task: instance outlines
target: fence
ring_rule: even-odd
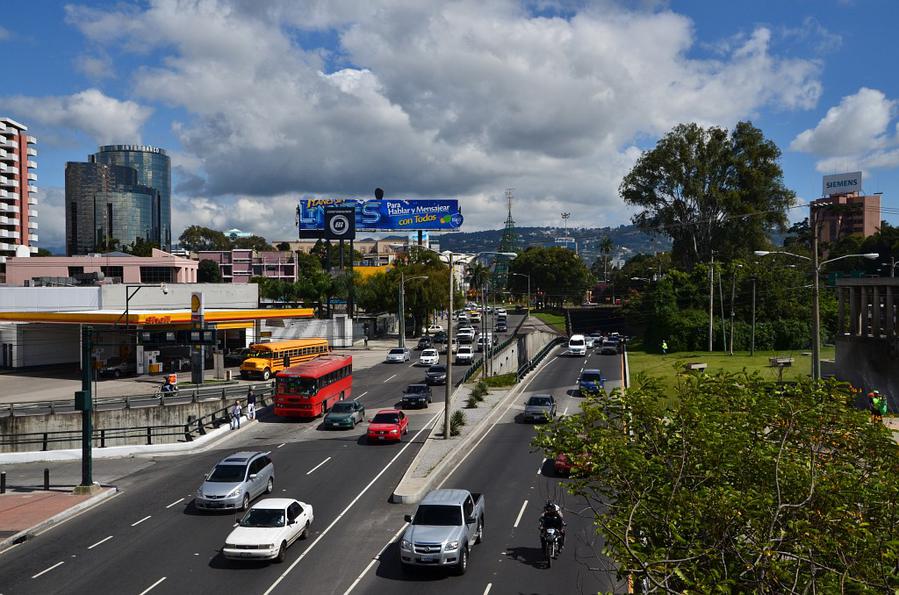
[[[564,337],[557,337],[545,346],[532,358],[525,364],[520,367],[517,372],[517,381],[519,381],[528,373],[535,368],[550,351],[559,345],[566,343],[567,339]]]
[[[92,435],[93,447],[104,448],[111,445],[153,444],[190,441],[196,436],[205,435],[208,429],[214,429],[230,422],[230,410],[234,400],[245,401],[245,393],[242,389],[243,398],[228,397],[219,390],[219,398],[227,400],[228,404],[208,414],[201,416],[189,416],[185,424],[151,425],[132,427],[104,428],[94,428]],[[51,450],[64,442],[68,447],[81,443],[81,430],[64,430],[43,432],[21,433],[9,436],[0,436],[0,451],[13,451],[22,446],[39,445],[41,451]],[[254,386],[258,410],[272,403],[274,392],[273,383]],[[179,440],[170,440],[174,436],[178,436]]]
[[[157,392],[127,396],[93,398],[93,407],[97,410],[106,410],[125,409],[136,407],[165,406],[214,400],[241,396],[251,386],[256,391],[271,389],[269,384],[236,384],[181,389],[174,393],[165,393]],[[70,400],[61,400],[3,404],[0,408],[0,417],[13,416],[41,415],[61,413],[70,413],[75,411],[74,399]]]

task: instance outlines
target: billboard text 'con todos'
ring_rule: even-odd
[[[299,234],[301,238],[321,237],[325,228],[325,207],[355,207],[355,230],[376,232],[391,231],[415,231],[419,230],[440,231],[454,231],[459,229],[464,221],[457,199],[429,199],[413,200],[377,199],[304,199],[299,202],[298,213]]]

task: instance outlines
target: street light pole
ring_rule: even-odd
[[[742,268],[742,265],[736,264],[732,274],[732,289],[730,307],[730,332],[729,355],[733,355],[734,332],[735,328],[735,313],[734,309],[735,295],[735,290],[737,271],[738,268]]]
[[[819,262],[817,256],[817,232],[813,229],[813,258],[784,251],[755,251],[755,255],[761,257],[771,254],[780,254],[802,259],[808,261],[812,264],[813,284],[813,311],[812,330],[813,334],[812,341],[812,378],[817,381],[821,379],[820,360],[820,320],[819,297],[819,278],[821,269],[827,264],[848,258],[860,257],[872,260],[879,258],[879,253],[869,253],[849,254]]]
[[[444,440],[450,439],[450,418],[452,394],[453,390],[452,373],[452,357],[453,325],[454,299],[454,271],[453,254],[451,251],[448,256],[449,272],[449,297],[447,323],[447,342],[446,381],[444,401]]]
[[[404,273],[401,269],[401,279],[399,291],[399,326],[400,330],[398,347],[402,348],[405,347],[405,332],[404,283],[407,281],[418,279],[424,279],[428,276],[420,275],[407,278],[404,277]]]
[[[752,278],[752,323],[751,344],[750,355],[754,357],[755,345],[756,316],[756,283],[757,279],[754,275]]]

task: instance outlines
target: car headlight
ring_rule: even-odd
[[[202,488],[198,488],[195,493],[195,496],[199,498],[203,498],[204,497],[203,495]]]
[[[411,544],[408,540],[402,539],[401,542],[401,549],[410,550],[411,550]]]
[[[396,429],[391,429],[390,432],[392,434],[394,434],[398,432],[398,430]]]
[[[459,541],[452,541],[447,544],[446,547],[447,550],[454,550],[459,548]]]
[[[238,495],[240,491],[240,488],[236,488],[230,492],[226,497],[226,498],[230,498],[234,497]]]
[[[228,543],[226,542],[224,546],[225,548],[234,549],[238,546],[237,545],[232,543]]]
[[[258,547],[261,549],[272,549],[275,547],[274,544],[263,544]]]

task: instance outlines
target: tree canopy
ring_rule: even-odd
[[[183,249],[193,252],[204,251],[218,251],[231,249],[231,241],[223,232],[196,225],[191,225],[184,230],[178,239]]]
[[[231,241],[231,249],[250,249],[256,251],[273,251],[276,249],[262,237],[257,235],[252,235],[248,237],[239,237]]]
[[[633,218],[633,222],[646,232],[669,235],[673,241],[672,258],[679,266],[690,268],[700,262],[709,262],[714,250],[723,260],[749,255],[752,251],[766,248],[769,243],[767,235],[771,228],[784,229],[787,221],[786,210],[795,202],[795,194],[784,186],[782,170],[778,162],[781,153],[778,147],[749,122],[740,122],[732,132],[716,127],[704,128],[694,123],[678,125],[658,142],[655,148],[643,153],[633,168],[623,179],[619,191],[626,203],[641,209]]]
[[[530,276],[532,293],[539,296],[542,292],[544,302],[562,305],[565,300],[573,300],[580,303],[585,293],[593,284],[595,280],[590,271],[576,253],[566,248],[558,247],[543,247],[537,246],[528,248],[519,254],[510,264],[510,272],[522,274]],[[510,287],[523,294],[527,285],[527,279],[510,274]]]
[[[214,261],[207,259],[199,260],[198,266],[197,277],[198,283],[221,283],[223,279],[219,265]]]
[[[624,393],[588,397],[582,404],[582,414],[569,416],[539,431],[535,443],[551,458],[564,452],[573,463],[573,478],[567,488],[588,502],[575,508],[591,511],[597,529],[605,541],[605,551],[622,575],[633,574],[636,582],[653,592],[828,593],[847,592],[893,592],[899,585],[899,448],[883,425],[871,423],[867,413],[850,407],[851,391],[836,383],[771,384],[756,376],[741,374],[687,378],[672,400],[658,381],[642,378]]]

